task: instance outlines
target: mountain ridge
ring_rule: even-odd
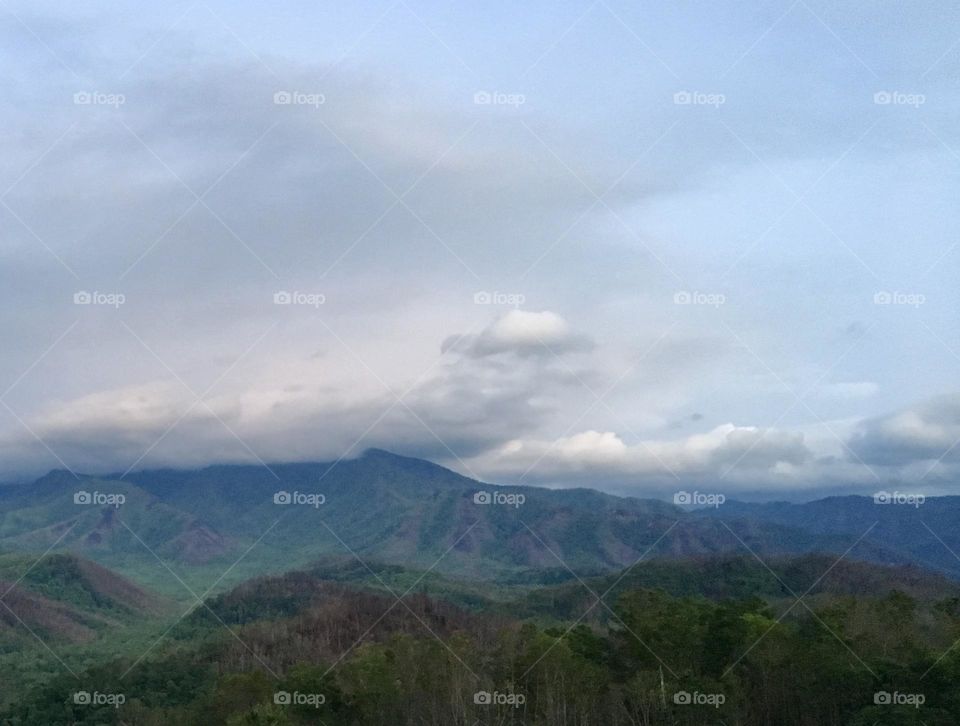
[[[336,554],[446,572],[493,581],[507,581],[527,569],[564,568],[592,574],[624,568],[644,557],[686,558],[736,552],[764,557],[818,553],[842,554],[855,545],[848,557],[884,564],[917,563],[960,578],[960,565],[940,543],[917,545],[923,529],[899,529],[882,537],[869,536],[867,513],[884,513],[864,497],[831,498],[805,506],[786,503],[752,504],[731,500],[714,509],[686,510],[670,502],[611,494],[587,488],[559,489],[480,482],[426,460],[371,449],[351,460],[260,465],[231,464],[192,469],[157,469],[132,472],[120,480],[53,470],[31,485],[0,486],[0,548],[41,552],[62,537],[61,548],[89,557],[153,587],[177,591],[183,589],[156,561],[173,564],[185,578],[196,574],[198,588],[230,568],[224,587],[247,577],[303,566],[320,557]],[[73,498],[79,492],[125,498],[119,506],[77,505]],[[960,497],[933,503],[960,521]]]

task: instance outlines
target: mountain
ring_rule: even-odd
[[[882,543],[892,556],[890,561],[911,562],[960,578],[960,496],[930,497],[926,498],[886,491],[875,497],[848,496],[827,498],[800,504],[781,502],[762,503],[726,502],[719,509],[697,510],[696,515],[706,519],[738,519],[750,522],[798,529],[816,536],[864,538],[865,542]]]
[[[5,606],[0,612],[0,632],[5,639],[30,637],[17,627],[22,624],[38,636],[77,642],[86,641],[95,637],[98,631],[145,617],[159,615],[164,609],[164,602],[128,580],[93,562],[68,554],[50,554],[40,558],[8,553],[0,556],[0,595]]]
[[[356,459],[330,463],[275,464],[267,466],[214,466],[196,470],[155,470],[103,477],[75,476],[55,471],[30,485],[0,487],[0,549],[37,552],[53,546],[86,556],[167,594],[187,598],[186,585],[199,595],[213,583],[222,588],[261,573],[278,572],[304,566],[324,556],[343,556],[503,583],[560,581],[572,571],[582,577],[620,570],[643,557],[686,558],[728,553],[748,554],[748,549],[762,557],[820,552],[844,553],[864,532],[857,526],[825,528],[815,514],[808,517],[761,516],[755,506],[732,504],[710,512],[689,512],[661,500],[619,497],[587,489],[499,486],[478,482],[432,463],[372,449]],[[906,564],[916,557],[909,543],[916,533],[898,530],[893,537],[865,537],[848,556],[877,562]]]

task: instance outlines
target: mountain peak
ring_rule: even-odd
[[[376,458],[380,457],[389,458],[397,458],[401,459],[410,458],[414,458],[400,455],[385,449],[372,447],[363,451],[360,458]]]
[[[393,452],[378,448],[370,448],[365,450],[357,460],[366,463],[380,464],[398,470],[432,479],[437,476],[450,477],[463,482],[478,483],[470,477],[466,477],[451,469],[426,459],[398,454]]]

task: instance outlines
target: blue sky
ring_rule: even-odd
[[[354,3],[341,7],[231,3],[8,3],[0,16],[4,134],[0,168],[0,329],[8,343],[0,370],[0,472],[11,479],[57,467],[94,471],[231,461],[331,459],[377,446],[432,458],[481,478],[551,485],[586,485],[639,494],[698,484],[760,496],[901,486],[933,492],[952,490],[960,437],[956,284],[960,142],[957,131],[960,9],[951,4],[783,2],[637,4],[606,1],[591,3]]]

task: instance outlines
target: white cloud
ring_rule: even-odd
[[[633,481],[637,483],[668,480],[676,476],[682,478],[718,477],[729,471],[732,483],[747,477],[755,480],[758,473],[768,474],[780,465],[800,466],[811,460],[811,453],[804,443],[803,434],[724,424],[706,432],[672,440],[645,440],[628,445],[614,432],[586,431],[552,440],[536,439],[514,440],[480,458],[479,466],[504,476],[527,473],[532,481],[558,481],[571,482],[583,479],[622,483]]]
[[[483,357],[506,353],[512,353],[522,356],[550,356],[577,350],[589,350],[593,345],[586,336],[574,334],[567,321],[559,315],[550,311],[532,312],[515,309],[499,317],[479,334],[446,341],[443,348],[454,347],[473,357]]]

